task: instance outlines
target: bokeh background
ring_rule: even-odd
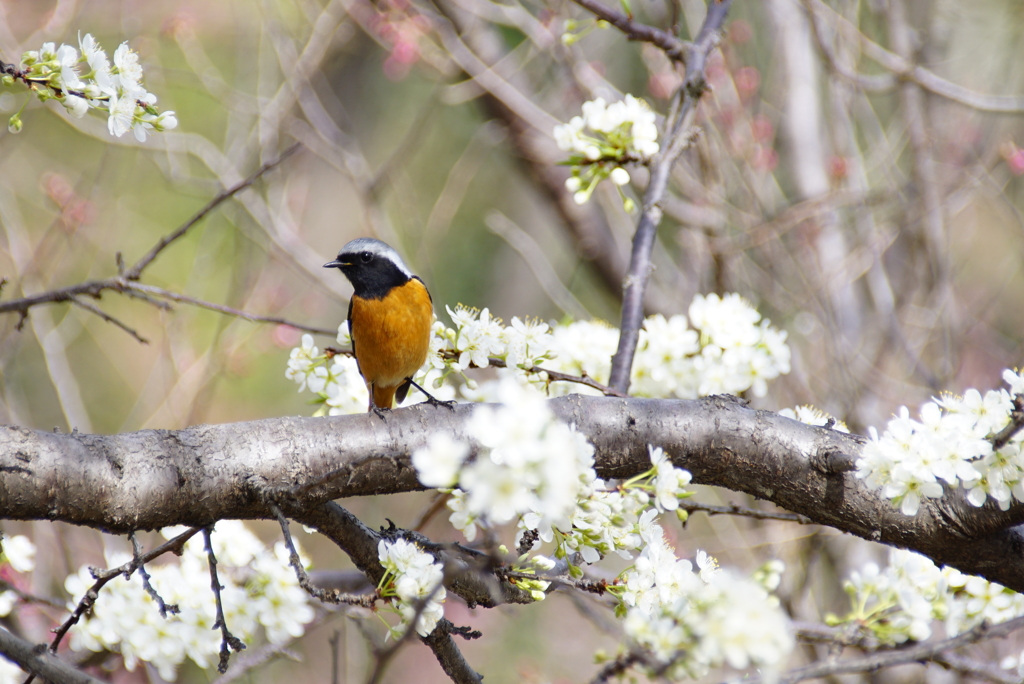
[[[487,307],[499,317],[618,319],[620,290],[635,221],[609,183],[581,208],[561,186],[568,173],[550,132],[589,99],[634,93],[662,114],[682,72],[652,45],[630,42],[570,2],[531,0],[228,0],[189,2],[3,0],[0,4],[0,59],[11,62],[48,40],[76,45],[79,34],[92,33],[109,52],[125,39],[141,55],[146,87],[177,113],[178,129],[145,142],[111,137],[99,117],[71,120],[57,104],[41,105],[19,87],[0,90],[0,113],[5,119],[25,105],[23,133],[0,132],[0,272],[5,300],[115,274],[117,252],[130,264],[214,197],[298,140],[303,149],[243,194],[212,212],[146,270],[148,284],[247,311],[331,329],[344,319],[350,287],[338,273],[320,268],[348,239],[371,234],[395,246],[430,287],[440,319],[447,304]],[[667,315],[685,313],[694,293],[739,292],[789,335],[794,369],[755,404],[772,410],[810,402],[861,431],[942,391],[996,387],[1002,369],[1023,363],[1024,98],[982,98],[1024,93],[1024,6],[1012,0],[770,1],[735,3],[694,125],[700,129],[674,173],[659,235],[647,308]],[[289,327],[252,323],[184,304],[169,312],[109,292],[95,303],[149,340],[145,345],[85,310],[62,303],[0,318],[0,421],[36,428],[106,433],[311,413],[309,401],[283,373],[300,333]],[[564,594],[536,606],[471,611],[451,600],[449,618],[484,630],[485,638],[465,646],[466,657],[492,681],[586,681],[595,671],[593,652],[617,645],[594,603]],[[780,593],[796,617],[809,620],[846,609],[838,579],[884,550],[822,529],[733,518],[695,516],[684,530],[674,525],[681,554],[701,549],[748,570],[773,557],[790,566]],[[247,681],[331,681],[329,636],[341,633],[343,681],[362,681],[369,660],[359,623],[333,612],[294,645],[303,661],[278,660],[247,675]],[[39,523],[7,523],[5,533],[30,533],[40,546],[38,569],[26,580],[39,595],[61,597],[63,578],[83,563],[102,564],[102,550],[126,544],[97,532]],[[701,0],[631,0],[637,20],[695,35],[705,12]],[[345,502],[369,524],[410,524],[430,502],[427,494]],[[893,76],[884,54],[904,58],[969,91],[955,101]],[[427,649],[413,646],[390,668],[389,681],[445,681]],[[344,569],[347,562],[336,549],[307,536],[303,542],[319,568]],[[19,616],[16,628],[40,641],[55,613],[42,609]],[[701,500],[753,504],[742,496],[702,488]],[[625,192],[640,200],[647,176],[641,167]],[[115,681],[159,681],[155,672],[118,673]],[[454,538],[442,517],[425,530],[437,539]],[[210,675],[185,667],[178,681],[207,681]],[[922,678],[925,669],[909,668],[888,676]],[[254,525],[267,541],[277,538],[274,525]],[[569,18],[574,41],[563,42]]]

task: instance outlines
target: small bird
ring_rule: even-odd
[[[335,260],[324,264],[324,268],[339,268],[355,288],[348,308],[348,320],[354,355],[370,394],[368,410],[380,413],[393,407],[395,399],[404,401],[411,384],[425,394],[431,404],[449,404],[437,400],[411,379],[425,362],[429,348],[433,316],[432,299],[423,281],[409,270],[397,252],[384,242],[370,238],[357,238],[343,246]]]

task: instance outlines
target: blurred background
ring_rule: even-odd
[[[138,144],[131,135],[113,139],[98,116],[72,120],[58,104],[41,105],[20,86],[0,90],[3,119],[25,107],[21,134],[0,130],[0,269],[5,300],[116,274],[116,253],[131,264],[214,197],[299,141],[302,149],[244,193],[213,211],[147,269],[142,282],[233,308],[331,329],[344,319],[350,287],[338,273],[320,268],[348,239],[369,234],[394,245],[430,287],[440,319],[457,303],[543,321],[585,316],[618,323],[620,294],[635,220],[609,183],[585,206],[574,205],[551,131],[590,99],[634,93],[662,115],[683,71],[654,46],[629,41],[570,2],[534,0],[332,0],[181,2],[0,0],[0,59],[11,63],[48,40],[77,46],[79,34],[92,33],[109,52],[127,40],[145,68],[144,84],[179,121],[178,129]],[[768,1],[735,3],[695,123],[699,131],[674,172],[656,247],[648,310],[683,315],[695,293],[739,292],[789,335],[794,368],[754,404],[774,410],[808,402],[843,419],[858,433],[943,391],[997,387],[1002,369],[1022,364],[1024,223],[1024,5],[1013,0]],[[296,329],[244,321],[184,304],[167,311],[109,292],[95,304],[139,332],[146,345],[84,309],[58,304],[0,318],[0,421],[35,428],[107,433],[310,413],[309,397],[283,376]],[[489,682],[585,680],[596,671],[591,655],[618,643],[585,600],[557,594],[540,606],[471,611],[450,599],[449,618],[485,631],[464,653]],[[837,581],[882,550],[823,529],[698,514],[677,535],[682,555],[700,549],[749,571],[771,557],[788,564],[781,594],[796,618],[812,620],[847,608]],[[346,682],[363,680],[368,650],[354,622],[334,612],[295,645],[303,662],[277,661],[247,675],[249,681],[330,681],[329,637],[340,629]],[[64,577],[83,563],[102,564],[103,546],[123,548],[124,540],[59,525],[7,523],[5,533],[29,533],[41,548],[31,590],[60,598]],[[705,15],[701,0],[632,0],[636,20],[694,36]],[[410,524],[430,502],[427,494],[344,502],[368,524]],[[428,650],[414,645],[391,668],[388,681],[445,681]],[[317,568],[346,568],[338,549],[304,536]],[[41,641],[54,613],[43,610],[22,616],[17,629]],[[701,488],[699,500],[752,504],[740,495]],[[647,176],[638,168],[625,192],[640,201]],[[425,530],[437,540],[454,537],[442,517]],[[120,673],[115,681],[160,681],[155,673]],[[908,63],[925,67],[913,81],[895,77]],[[208,681],[208,674],[184,668],[178,681]],[[278,533],[270,524],[253,527],[268,541]],[[910,680],[924,676],[920,667],[902,671]],[[570,18],[574,40],[562,41]]]

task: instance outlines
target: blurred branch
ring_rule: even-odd
[[[241,191],[249,187],[265,174],[275,168],[301,148],[301,143],[295,143],[288,148],[275,160],[265,163],[255,172],[246,179],[223,191],[210,200],[207,204],[174,232],[164,237],[144,256],[122,275],[128,280],[138,280],[143,270],[168,246],[186,234],[187,231],[222,203]]]
[[[51,303],[71,302],[122,328],[142,343],[148,343],[137,332],[95,306],[81,300],[79,296],[89,296],[100,300],[103,291],[111,291],[131,296],[135,296],[152,305],[160,307],[161,303],[150,297],[158,297],[211,310],[255,322],[264,322],[287,326],[310,333],[331,336],[336,335],[337,331],[296,323],[283,318],[249,313],[240,310],[137,282],[127,280],[125,276],[117,276],[103,280],[89,281],[71,286],[14,300],[0,302],[0,314],[18,312],[25,318],[32,307]]]
[[[977,93],[947,80],[920,66],[914,64],[905,57],[889,51],[872,41],[855,26],[821,0],[804,0],[805,6],[813,19],[820,13],[827,14],[834,22],[835,27],[857,42],[867,56],[894,74],[896,79],[911,81],[932,93],[976,110],[995,113],[1024,113],[1024,97],[992,95]],[[856,84],[867,84],[871,90],[888,89],[895,86],[895,81],[891,84],[879,77],[849,74],[848,70],[836,68],[841,77],[854,76],[851,81]]]
[[[485,223],[489,230],[503,239],[520,255],[531,270],[544,291],[555,305],[565,313],[578,320],[590,319],[590,314],[574,295],[565,287],[539,244],[523,229],[499,211],[494,210],[485,217]]]
[[[880,668],[909,663],[933,661],[940,662],[946,653],[960,647],[988,639],[1007,636],[1018,629],[1024,628],[1024,616],[993,625],[985,622],[962,634],[945,640],[883,650],[860,657],[825,661],[781,673],[769,680],[761,677],[746,678],[743,682],[751,684],[760,684],[767,681],[776,682],[780,684],[791,684],[808,679],[822,678],[842,674],[865,672],[874,672]],[[1019,677],[1012,680],[1019,681]]]
[[[672,166],[690,141],[689,126],[696,104],[708,87],[705,78],[706,59],[719,42],[721,29],[732,0],[711,0],[705,20],[694,42],[688,48],[686,62],[686,79],[677,91],[669,114],[666,118],[661,149],[652,162],[650,180],[643,199],[643,208],[634,237],[629,269],[623,283],[624,292],[618,349],[613,357],[609,385],[622,393],[628,391],[632,364],[644,315],[644,296],[650,276],[652,251],[662,211],[659,205],[666,190]]]
[[[599,18],[613,25],[627,36],[629,40],[647,42],[661,48],[669,58],[675,61],[686,62],[691,44],[680,39],[669,31],[646,25],[633,21],[631,17],[609,8],[596,0],[573,0],[577,4],[586,9]]]

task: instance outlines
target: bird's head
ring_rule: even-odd
[[[324,264],[324,268],[339,268],[352,284],[356,295],[365,298],[375,298],[384,297],[393,288],[404,284],[410,280],[413,276],[397,252],[384,242],[371,238],[358,238],[346,244],[339,252],[335,260]]]

